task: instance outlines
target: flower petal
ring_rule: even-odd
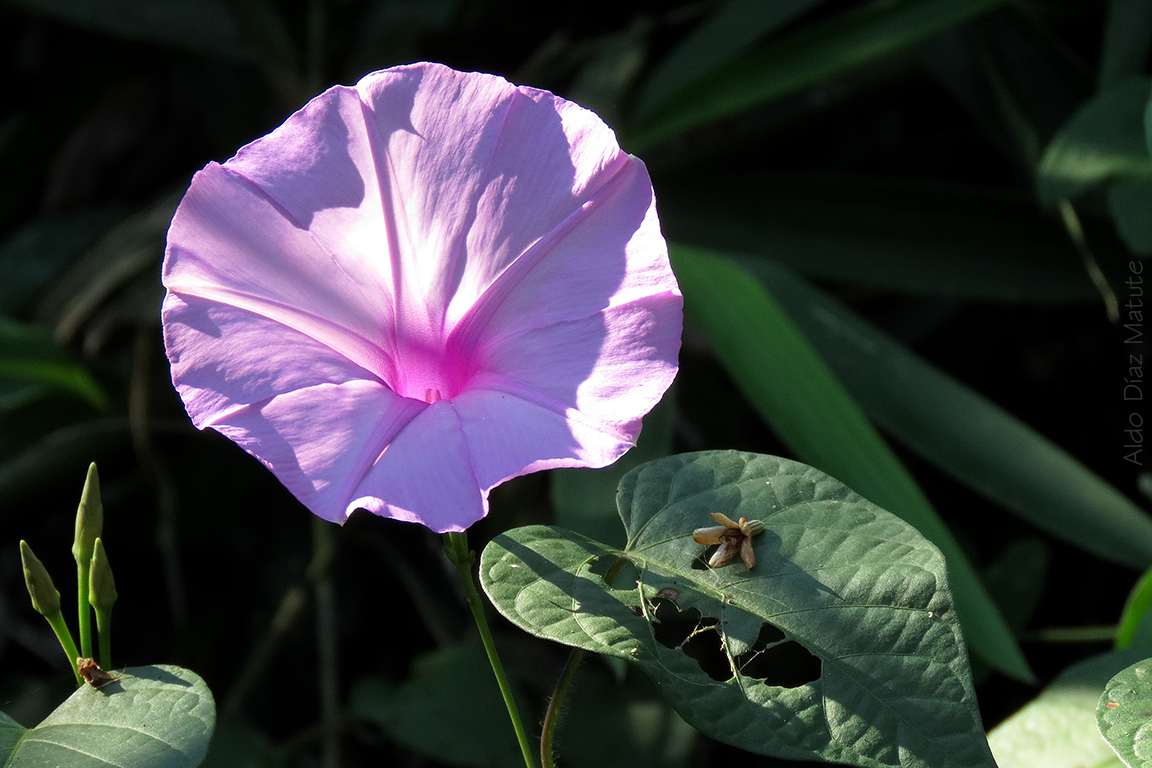
[[[404,274],[398,302],[409,321],[422,314],[430,326],[438,322],[453,325],[512,261],[576,210],[609,178],[624,159],[610,130],[592,113],[543,91],[515,86],[496,76],[455,71],[440,65],[425,63],[373,73],[356,84],[364,103],[386,209],[395,217],[401,263],[393,267]]]
[[[197,428],[212,427],[221,417],[238,406],[264,401],[285,393],[322,384],[341,384],[358,380],[374,380],[373,375],[327,346],[304,334],[257,314],[209,300],[169,293],[165,299],[163,309],[164,337],[174,381]]]
[[[625,435],[609,427],[586,419],[511,382],[485,376],[451,402],[458,413],[479,485],[486,490],[512,477],[549,468],[585,466],[600,467],[615,461],[629,446]]]
[[[171,293],[216,301],[267,317],[323,343],[385,380],[391,375],[392,361],[385,351],[392,343],[382,331],[388,325],[387,314],[307,232],[296,228],[273,203],[256,189],[215,163],[197,173],[174,218],[169,231],[163,277],[165,285]]]
[[[439,533],[464,530],[487,513],[487,488],[479,486],[472,468],[473,457],[466,443],[464,427],[449,401],[441,401],[427,407],[393,439],[356,489],[348,506],[348,513],[358,507],[396,519],[420,523]]]
[[[693,539],[695,543],[708,546],[723,543],[722,535],[729,529],[724,526],[716,526],[696,529],[693,534]]]
[[[426,404],[398,396],[379,383],[370,381],[353,381],[341,384],[322,384],[285,393],[271,399],[236,408],[217,420],[212,426],[264,463],[291,492],[316,515],[335,522],[343,522],[356,506],[350,504],[362,477],[374,471],[379,446],[394,443],[395,436],[407,432],[404,428],[428,408]]]

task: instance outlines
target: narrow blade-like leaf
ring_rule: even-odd
[[[883,429],[952,476],[1053,535],[1111,561],[1140,569],[1152,564],[1152,517],[1064,450],[987,399],[926,362],[787,269],[757,260],[755,270],[866,412]]]
[[[794,92],[851,69],[898,52],[930,36],[960,24],[1003,4],[1005,0],[881,0],[843,12],[825,21],[808,25],[783,39],[767,41],[666,98],[642,116],[625,135],[624,142],[632,152],[687,129],[730,116],[750,108]]]
[[[0,377],[48,385],[70,392],[85,399],[98,408],[103,408],[106,403],[106,395],[80,362],[74,359],[70,353],[56,342],[48,329],[7,321],[0,318]]]

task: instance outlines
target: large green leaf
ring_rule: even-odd
[[[1145,77],[1127,78],[1111,86],[1083,105],[1053,139],[1045,151],[1038,170],[1037,189],[1042,203],[1053,205],[1061,199],[1075,197],[1093,185],[1114,177],[1145,178],[1152,175],[1152,162],[1145,141],[1144,112],[1152,92],[1152,79]]]
[[[211,693],[200,677],[180,667],[160,665],[128,668],[118,680],[97,690],[85,684],[37,726],[26,730],[7,717],[0,714],[0,759],[3,765],[25,768],[56,768],[64,764],[72,768],[194,768],[203,760],[215,725],[215,704]]]
[[[1107,682],[1117,672],[1141,657],[1138,652],[1126,651],[1101,655],[1072,666],[1063,672],[1036,698],[989,733],[989,742],[999,768],[1121,768],[1121,763],[1100,735],[1095,722],[1096,705]]]
[[[909,474],[839,382],[773,298],[753,276],[732,261],[699,250],[672,247],[672,261],[685,297],[687,312],[701,329],[750,402],[798,457],[835,476],[861,494],[907,520],[944,552],[949,564],[953,589],[973,650],[993,667],[1022,679],[1032,676],[1021,651],[962,550]]]
[[[977,187],[824,174],[777,174],[755,173],[700,179],[682,184],[661,184],[658,189],[665,235],[672,241],[724,252],[771,257],[811,276],[913,294],[1009,302],[1043,303],[1093,300],[1096,295],[1065,232],[1051,219],[1038,214],[1032,197]]]
[[[1149,721],[1152,716],[1152,659],[1144,659],[1124,669],[1109,681],[1098,701],[1096,712],[1096,722],[1101,735],[1129,768],[1152,768],[1152,726]]]
[[[624,133],[624,142],[632,152],[684,130],[730,116],[750,108],[794,92],[851,69],[895,53],[940,32],[960,24],[1003,4],[1006,0],[880,0],[851,9],[822,22],[807,25],[783,39],[765,42],[677,92],[643,115]]]
[[[891,435],[952,476],[1048,532],[1109,560],[1142,569],[1152,563],[1152,517],[1064,450],[975,391],[938,370],[787,269],[761,260],[749,263],[839,377],[866,413]]]
[[[480,580],[493,603],[509,620],[535,635],[638,663],[686,721],[710,736],[754,752],[788,758],[847,762],[864,766],[993,766],[979,718],[961,631],[948,587],[943,557],[916,530],[817,470],[786,459],[727,451],[672,456],[637,468],[623,478],[617,500],[629,540],[623,552],[562,529],[539,526],[515,529],[494,539],[481,555]],[[714,525],[710,512],[762,521],[766,530],[752,539],[757,563],[750,571],[739,561],[712,570],[702,563],[705,548],[693,541],[693,529]]]
[[[98,408],[103,408],[106,403],[106,396],[81,363],[55,341],[49,329],[12,322],[0,318],[0,378],[4,378],[48,385],[65,390],[84,398]]]

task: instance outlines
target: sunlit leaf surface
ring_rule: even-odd
[[[787,459],[732,452],[707,452],[670,457],[638,467],[622,480],[618,500],[629,543],[621,552],[562,529],[532,525],[497,537],[483,552],[480,577],[490,598],[505,616],[532,634],[639,663],[685,720],[710,736],[760,754],[878,766],[993,766],[976,708],[964,645],[940,553],[911,527],[822,473]],[[711,525],[713,512],[763,521],[766,530],[753,538],[756,565],[750,570],[739,560],[711,570],[703,562],[710,549],[693,542],[693,529]]]
[[[71,768],[193,768],[203,760],[215,725],[215,704],[211,693],[201,678],[188,670],[166,665],[128,668],[117,680],[98,689],[83,685],[43,721],[27,731],[10,719],[0,715],[0,759],[5,764],[24,768],[54,768],[65,765]]]

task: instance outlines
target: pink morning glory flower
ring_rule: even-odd
[[[461,531],[486,514],[489,489],[514,476],[554,467],[605,467],[632,447],[643,415],[659,400],[676,374],[683,306],[659,227],[651,184],[642,162],[620,150],[611,130],[593,113],[544,91],[514,86],[502,78],[423,63],[374,72],[352,87],[334,86],[304,106],[276,130],[196,174],[171,223],[164,267],[163,329],[173,380],[196,427],[220,431],[262,462],[314,514],[339,523],[358,508],[442,531]]]

